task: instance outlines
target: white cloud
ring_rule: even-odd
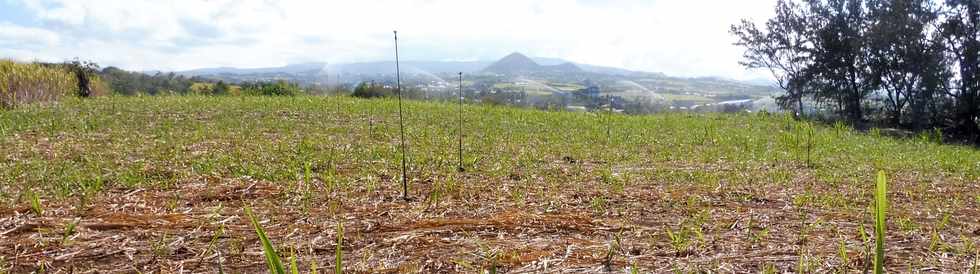
[[[731,44],[728,26],[743,18],[764,19],[770,16],[774,0],[672,0],[636,1],[510,0],[486,1],[437,0],[317,1],[293,0],[213,0],[134,1],[116,0],[24,0],[24,4],[42,24],[41,28],[0,28],[0,35],[18,43],[49,45],[35,53],[41,57],[70,58],[77,56],[132,69],[181,69],[218,66],[268,66],[305,61],[337,62],[386,60],[391,58],[391,29],[399,29],[403,59],[451,60],[494,59],[516,50],[535,56],[564,58],[572,61],[667,73],[684,76],[718,75],[736,78],[754,77],[755,73],[746,73],[737,63],[741,52]],[[0,44],[0,53],[24,48]],[[45,41],[32,41],[33,36],[48,36]],[[36,35],[6,34],[25,31]]]

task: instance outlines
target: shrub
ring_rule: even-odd
[[[273,82],[264,82],[246,83],[242,84],[242,94],[256,96],[294,96],[302,94],[303,92],[298,85],[281,80]]]
[[[356,86],[352,94],[351,95],[355,97],[364,98],[373,98],[394,96],[397,94],[393,89],[384,87],[383,85],[376,84],[372,82],[362,82]]]

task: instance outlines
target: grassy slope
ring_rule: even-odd
[[[266,98],[146,97],[70,100],[51,107],[29,107],[0,113],[0,213],[27,212],[27,190],[37,191],[48,208],[43,218],[0,220],[0,229],[7,230],[34,222],[57,232],[67,221],[80,216],[83,224],[77,237],[92,241],[119,235],[135,238],[137,259],[157,253],[152,242],[167,242],[192,230],[204,236],[183,244],[196,255],[204,251],[220,216],[241,216],[239,199],[255,202],[257,213],[271,219],[270,238],[304,250],[316,245],[312,239],[343,221],[350,234],[347,268],[357,270],[471,271],[496,262],[509,270],[534,270],[551,258],[551,268],[586,271],[610,267],[619,270],[635,261],[641,268],[651,270],[730,267],[753,271],[770,264],[790,271],[801,266],[823,271],[842,267],[837,248],[842,240],[851,256],[847,268],[862,269],[865,246],[855,227],[871,220],[868,211],[875,169],[885,170],[891,179],[893,211],[889,213],[893,256],[888,261],[890,268],[935,266],[945,270],[968,266],[977,244],[980,167],[980,151],[971,148],[869,136],[843,128],[815,127],[810,167],[806,163],[806,125],[785,118],[756,115],[697,115],[612,116],[608,140],[603,116],[583,113],[553,113],[498,107],[466,107],[466,174],[455,173],[456,108],[437,103],[407,102],[413,203],[399,203],[396,101],[329,97]],[[218,243],[230,268],[250,269],[248,262],[262,260],[243,250],[255,248],[246,223],[239,219],[229,223],[231,237]],[[3,245],[36,243],[31,231],[7,234]],[[183,259],[172,249],[146,265],[170,266]],[[62,246],[48,243],[32,250],[62,252],[85,250],[80,244]],[[127,264],[124,256],[109,254],[103,263]],[[317,264],[328,268],[331,254],[302,255],[323,260]],[[170,225],[132,219],[165,219],[181,216]],[[128,222],[122,229],[102,229],[106,223]],[[607,250],[616,234],[621,239],[612,253]],[[10,246],[0,246],[7,259],[14,255]],[[147,205],[127,211],[126,202]],[[200,263],[192,267],[212,270],[213,265]],[[314,231],[294,236],[296,229]]]

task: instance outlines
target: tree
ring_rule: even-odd
[[[807,0],[812,15],[808,22],[815,36],[814,64],[806,68],[808,77],[821,79],[811,83],[817,98],[837,102],[841,116],[856,124],[864,123],[863,102],[869,94],[878,88],[880,77],[869,66],[869,53],[867,49],[866,32],[870,21],[865,15],[866,9],[865,2],[860,0]]]
[[[352,94],[353,97],[367,98],[386,97],[395,95],[395,91],[392,89],[383,87],[382,85],[378,85],[372,82],[362,82],[356,86]]]
[[[77,95],[81,97],[88,97],[94,95],[96,87],[94,87],[93,78],[95,78],[96,74],[99,70],[99,65],[90,61],[81,61],[77,59],[66,62],[62,65],[75,74],[76,82],[78,86]]]
[[[226,95],[229,93],[230,87],[224,82],[219,80],[214,86],[211,91],[211,94],[216,95]]]
[[[955,110],[951,118],[953,129],[959,133],[972,138],[974,142],[980,142],[980,131],[977,124],[980,117],[980,78],[980,3],[974,0],[947,0],[946,10],[943,12],[946,17],[941,27],[942,35],[946,42],[946,56],[952,65],[954,74],[952,82],[946,89],[946,93],[955,100]]]
[[[919,129],[926,115],[926,107],[932,100],[938,86],[936,82],[943,68],[940,60],[942,56],[941,48],[937,48],[931,36],[936,30],[932,27],[937,19],[937,13],[930,0],[871,0],[869,4],[872,23],[867,38],[870,55],[870,64],[874,74],[880,76],[881,86],[885,94],[883,100],[888,116],[888,124],[895,126],[901,125],[905,111],[911,111],[909,119]]]
[[[765,25],[765,29],[760,29],[752,22],[748,20],[742,20],[740,24],[731,26],[730,32],[738,38],[734,44],[745,48],[743,55],[744,60],[739,63],[747,68],[754,69],[760,68],[769,70],[780,87],[788,93],[776,99],[783,108],[791,109],[794,102],[798,114],[803,114],[803,99],[806,93],[807,79],[805,71],[813,62],[813,44],[810,39],[806,23],[807,11],[799,6],[795,1],[787,0],[778,0],[776,4],[776,16],[768,20]]]

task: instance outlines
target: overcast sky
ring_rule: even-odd
[[[731,44],[734,40],[728,32],[729,26],[742,18],[763,21],[771,16],[775,0],[648,0],[644,1],[568,0],[401,0],[383,1],[361,0],[245,0],[239,1],[217,0],[0,0],[0,57],[28,60],[59,61],[76,57],[133,70],[181,70],[217,66],[251,67],[277,66],[305,62],[328,62],[332,63],[393,60],[391,30],[398,29],[402,60],[495,60],[511,52],[521,52],[531,56],[561,58],[576,62],[663,73],[676,76],[719,76],[740,79],[747,79],[765,76],[763,72],[747,72],[737,64],[742,51]]]

